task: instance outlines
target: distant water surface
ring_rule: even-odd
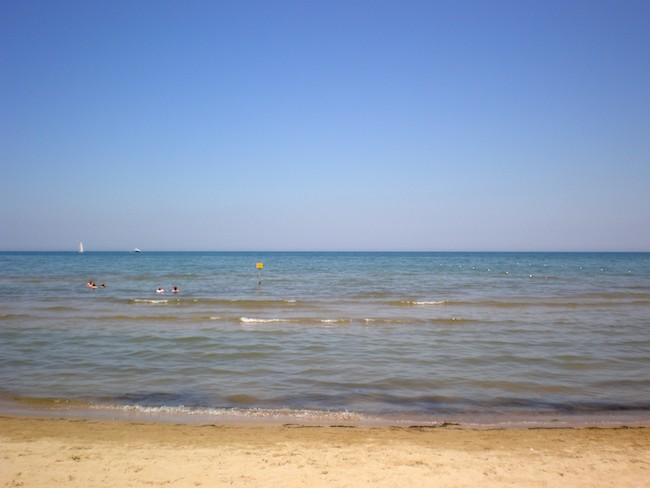
[[[603,421],[613,417],[650,421],[650,253],[96,253],[0,253],[0,402],[5,406],[93,409],[141,414],[167,412],[179,417],[211,416],[355,419],[390,419],[394,421],[439,421],[462,418],[549,419],[585,416]],[[85,286],[90,279],[98,284],[97,290]],[[171,286],[180,286],[180,294],[170,294]]]

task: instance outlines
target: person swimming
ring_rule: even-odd
[[[171,292],[174,293],[179,293],[180,291],[178,287],[177,286],[173,286]]]
[[[164,289],[160,287],[156,290],[156,293],[161,294],[165,293],[164,292]]]

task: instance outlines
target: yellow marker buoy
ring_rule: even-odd
[[[264,266],[264,264],[260,262],[258,262],[257,264],[256,262],[256,267],[258,270],[258,284],[261,285],[261,272]]]

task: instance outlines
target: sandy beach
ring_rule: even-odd
[[[477,486],[611,486],[642,487],[650,478],[650,429],[646,427],[478,430],[447,426],[433,428],[424,426],[392,427],[280,424],[175,425],[160,423],[136,423],[124,420],[63,419],[39,417],[1,416],[0,421],[0,487],[45,487],[49,486],[92,487],[122,486],[126,487],[305,486],[349,487],[368,486],[425,486],[448,487]]]

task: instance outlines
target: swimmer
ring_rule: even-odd
[[[179,293],[180,290],[179,289],[177,286],[173,286],[172,290],[170,291],[173,293]]]
[[[161,294],[165,293],[164,292],[164,289],[159,287],[156,291],[156,293]]]

